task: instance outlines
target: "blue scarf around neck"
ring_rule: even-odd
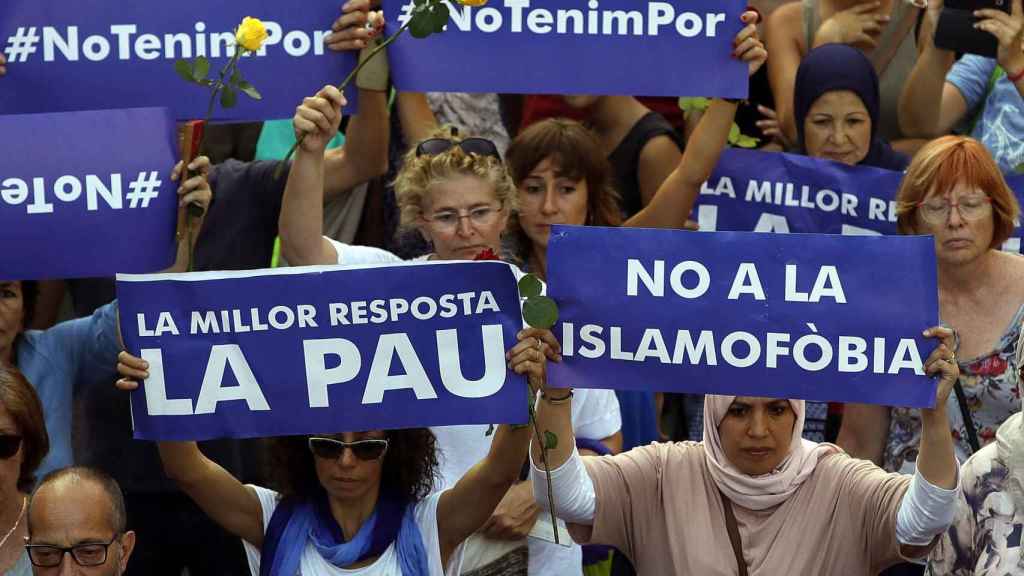
[[[414,515],[415,503],[406,501],[390,493],[381,493],[374,511],[352,539],[345,543],[341,528],[331,513],[326,493],[321,491],[317,496],[303,500],[287,499],[279,503],[268,525],[261,551],[260,576],[296,576],[299,572],[302,555],[308,543],[312,544],[325,561],[341,569],[366,559],[380,556],[394,543],[402,576],[429,576],[427,556],[420,531]]]

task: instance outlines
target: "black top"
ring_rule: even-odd
[[[638,121],[608,157],[613,170],[616,189],[620,196],[620,204],[624,217],[627,218],[639,212],[643,206],[638,172],[640,156],[644,147],[650,140],[663,135],[668,136],[682,152],[684,146],[684,140],[664,117],[655,112],[649,112]]]
[[[273,176],[277,161],[242,162],[231,160],[213,167],[209,177],[214,196],[196,248],[196,270],[239,270],[263,268],[270,266],[287,175],[287,171],[277,180]],[[176,491],[176,487],[163,474],[155,443],[132,441],[129,396],[115,389],[110,381],[98,382],[78,382],[75,387],[74,442],[77,463],[98,467],[112,474],[128,493]],[[260,454],[252,441],[219,440],[203,444],[204,453],[242,479],[260,482]],[[76,315],[89,315],[97,307],[111,301],[115,296],[114,278],[68,280]]]

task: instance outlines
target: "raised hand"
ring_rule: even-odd
[[[741,15],[741,19],[746,25],[736,36],[733,41],[733,57],[748,63],[748,74],[752,76],[765,64],[768,55],[763,43],[760,39],[757,28],[759,17],[758,13],[753,11],[746,11]]]
[[[936,404],[934,410],[944,411],[946,403],[960,373],[955,354],[957,346],[955,332],[949,328],[938,326],[927,329],[924,333],[926,337],[938,339],[940,343],[932,352],[924,363],[924,369],[926,374],[940,378],[936,394]]]
[[[837,13],[822,23],[815,36],[814,46],[830,43],[839,43],[853,45],[861,48],[872,49],[877,46],[877,42],[883,28],[890,20],[890,16],[878,13],[881,3],[876,1],[857,5]]]
[[[350,0],[341,7],[341,14],[332,25],[332,33],[325,38],[325,45],[330,49],[336,51],[359,50],[365,47],[371,39],[379,35],[384,26],[383,14],[379,11],[371,11],[370,0]]]
[[[1024,40],[1024,9],[1022,9],[1022,0],[1013,0],[1010,14],[998,9],[982,9],[974,12],[974,16],[980,19],[974,27],[994,35],[998,41],[997,62],[1010,75],[1020,74],[1024,69],[1024,48],[1022,44]]]
[[[177,191],[179,198],[179,207],[194,203],[202,207],[204,215],[212,199],[212,191],[208,182],[208,176],[211,166],[209,158],[205,156],[198,156],[186,168],[196,174],[181,183]],[[183,162],[178,161],[171,174],[171,180],[177,182],[182,178]]]
[[[301,142],[301,147],[304,151],[322,154],[327,145],[337,132],[339,127],[342,116],[341,109],[347,104],[347,100],[336,87],[329,85],[319,91],[315,96],[306,98],[296,111],[293,121],[296,139]]]

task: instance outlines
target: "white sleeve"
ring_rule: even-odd
[[[390,264],[391,263],[404,262],[401,258],[390,252],[379,248],[346,244],[325,236],[324,238],[330,242],[334,247],[338,256],[338,265]]]
[[[957,507],[957,501],[961,490],[959,470],[957,474],[957,485],[952,491],[932,485],[917,470],[914,475],[910,486],[902,498],[897,515],[896,530],[897,539],[900,544],[915,546],[928,546],[936,536],[945,532],[953,522]]]
[[[555,515],[568,523],[592,525],[596,511],[596,496],[593,482],[586,470],[577,449],[575,447],[571,456],[565,463],[550,472],[552,493],[556,503]],[[550,503],[548,499],[548,483],[544,470],[536,466],[531,456],[531,474],[535,498],[539,506],[545,510],[550,510]]]
[[[584,389],[575,389],[572,405],[572,419],[575,437],[593,440],[601,440],[613,435],[621,430],[622,424],[620,408],[617,397],[613,390]]]

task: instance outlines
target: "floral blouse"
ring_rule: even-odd
[[[1017,372],[1014,368],[1017,364],[1014,357],[1021,322],[1024,317],[1024,306],[1021,306],[1009,324],[1009,328],[1000,340],[995,351],[985,356],[959,362],[961,373],[960,380],[977,433],[978,441],[983,447],[993,441],[998,427],[1013,414],[1021,410],[1021,402],[1017,386]],[[890,412],[890,426],[888,439],[884,454],[884,468],[891,472],[903,471],[908,473],[916,460],[921,432],[920,416],[917,410],[906,408],[893,408]],[[956,396],[951,393],[946,407],[953,434],[958,461],[965,462],[972,452]]]
[[[1000,576],[1024,574],[1024,557],[1021,546],[1022,531],[1024,527],[1024,503],[1015,503],[1008,489],[1009,476],[1007,467],[998,457],[997,446],[993,443],[984,448],[968,460],[961,469],[962,492],[953,524],[930,554],[926,576]]]

